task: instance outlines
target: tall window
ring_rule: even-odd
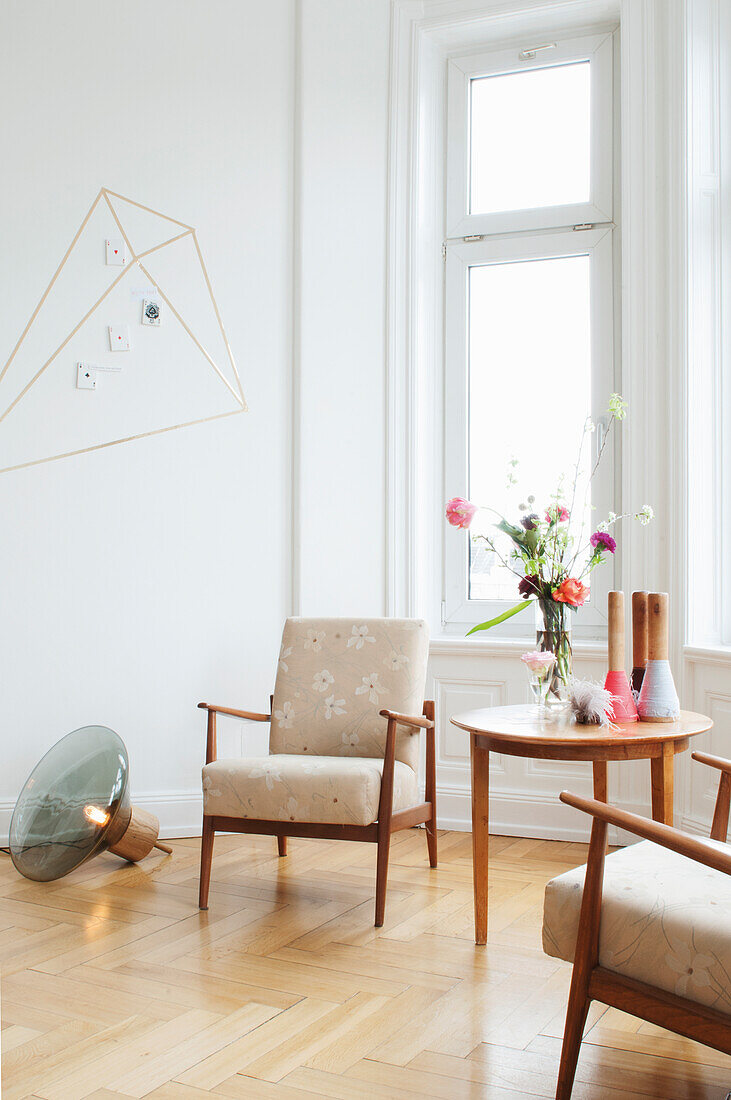
[[[461,495],[516,520],[519,504],[547,507],[562,481],[569,496],[585,423],[590,416],[598,429],[585,440],[573,502],[576,522],[591,530],[592,511],[620,510],[613,494],[613,456],[607,453],[590,488],[587,479],[602,440],[603,414],[614,384],[614,136],[612,35],[607,33],[449,61],[448,94],[445,277],[445,494]],[[517,601],[516,578],[482,544],[447,534],[445,541],[444,622],[462,628],[498,614]],[[610,570],[594,574],[591,604],[581,622],[593,631],[603,624]],[[471,531],[495,534],[495,514],[480,511]],[[522,633],[533,625],[519,617],[505,626],[506,632]]]

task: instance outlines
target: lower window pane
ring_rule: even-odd
[[[590,270],[588,255],[472,266],[469,273],[468,315],[469,335],[469,495],[474,503],[492,508],[516,525],[523,514],[518,508],[532,496],[536,499],[527,510],[545,513],[564,475],[565,507],[571,506],[571,487],[586,419],[591,409]],[[481,542],[470,542],[469,598],[483,600],[517,599],[517,580]],[[584,520],[584,542],[590,530],[590,502],[587,485],[591,447],[590,439],[584,443],[584,456],[573,512],[576,538]],[[494,536],[498,515],[480,510],[471,531]],[[504,556],[510,555],[510,541],[501,536],[497,544]]]

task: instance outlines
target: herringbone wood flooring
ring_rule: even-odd
[[[544,882],[586,858],[582,845],[495,837],[491,849],[490,932],[486,949],[473,944],[470,835],[441,833],[439,870],[429,871],[423,830],[411,830],[394,836],[385,926],[373,929],[374,845],[290,839],[290,855],[279,860],[274,839],[225,836],[216,839],[210,911],[199,914],[197,900],[198,841],[174,841],[174,856],[154,855],[135,867],[106,854],[57,884],[33,884],[18,877],[6,857],[0,857],[0,947],[4,1100],[27,1097],[55,1100],[149,1096],[162,1100],[226,1097],[253,1100],[312,1100],[313,1096],[357,1100],[435,1098],[508,1100],[553,1096],[570,967],[543,955],[539,944]],[[731,1088],[731,1059],[617,1012],[594,1006],[573,1092],[576,1100],[719,1098]]]

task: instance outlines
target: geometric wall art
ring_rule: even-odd
[[[241,383],[194,227],[102,187],[0,372],[0,473],[76,455],[242,413],[247,409]],[[76,388],[81,375],[98,372],[98,385]],[[128,347],[123,356],[113,352]]]

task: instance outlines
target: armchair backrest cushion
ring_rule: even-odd
[[[270,738],[270,753],[384,757],[387,723],[378,713],[383,708],[414,716],[422,715],[428,653],[428,629],[425,621],[412,619],[290,618],[285,623],[274,694]],[[420,738],[400,726],[395,758],[417,769]]]

